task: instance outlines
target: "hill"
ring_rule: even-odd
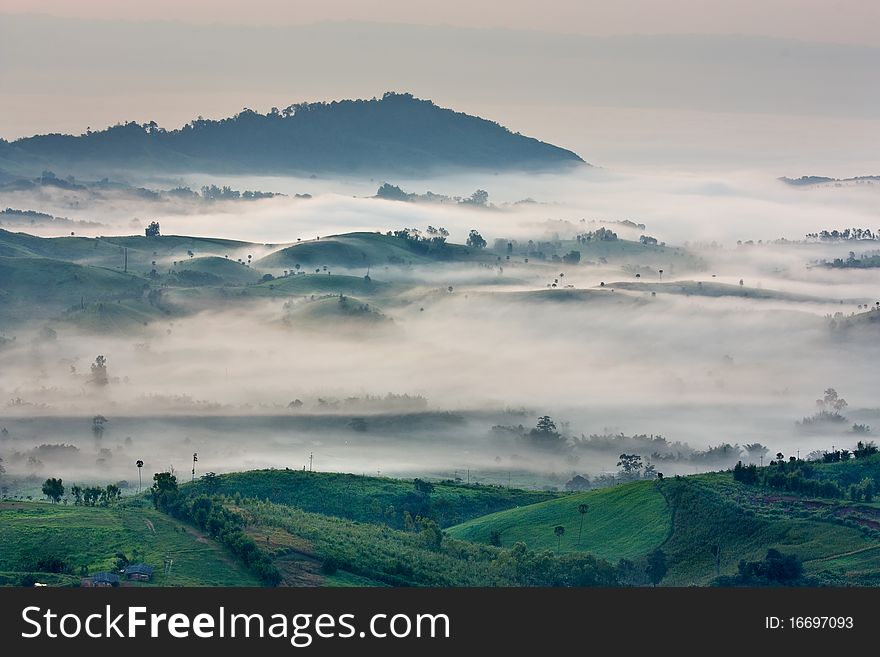
[[[434,482],[420,489],[414,481],[339,473],[323,473],[292,470],[259,470],[221,475],[209,486],[204,480],[192,485],[194,493],[209,492],[262,500],[355,521],[404,527],[404,514],[408,511],[413,518],[418,515],[431,518],[444,527],[492,512],[555,498],[553,493],[486,486],[467,486],[450,483]]]
[[[168,586],[253,586],[259,583],[221,547],[184,524],[151,508],[132,506],[106,508],[3,501],[0,506],[0,581],[7,584],[17,584],[23,575],[30,573],[39,581],[63,585],[77,584],[83,571],[89,574],[114,569],[118,552],[153,566],[156,572],[153,584]],[[168,576],[163,575],[163,564],[166,556],[174,560]],[[50,573],[42,570],[51,564]]]
[[[341,267],[351,269],[365,269],[370,266],[389,265],[413,265],[466,260],[486,261],[494,260],[491,255],[483,253],[479,250],[462,245],[443,242],[437,243],[396,234],[386,234],[366,232],[352,232],[298,243],[270,254],[254,263],[257,267],[274,270],[292,269],[299,265],[303,267]]]
[[[99,302],[114,302],[118,299],[140,298],[147,283],[145,279],[133,275],[98,267],[83,265],[46,258],[20,257],[0,257],[0,323],[11,322],[23,308],[27,308],[27,316],[31,319],[48,316],[74,306],[79,306]]]
[[[531,549],[547,549],[564,552],[589,552],[601,558],[616,561],[621,558],[634,559],[643,556],[666,539],[672,527],[672,513],[664,497],[653,483],[647,481],[577,494],[477,518],[450,528],[448,532],[451,537],[484,543],[488,543],[493,532],[499,532],[502,545],[509,547],[521,540]],[[581,516],[578,509],[581,504],[588,504],[588,509],[583,518],[583,531],[579,532]],[[556,526],[564,526],[565,533],[559,541],[553,531]]]
[[[768,466],[758,471],[758,484],[749,485],[735,480],[731,472],[720,472],[648,482],[640,481],[588,492],[479,517],[447,529],[449,537],[488,544],[495,531],[506,548],[521,540],[530,549],[549,549],[563,553],[588,552],[613,563],[623,558],[641,564],[649,552],[659,547],[666,553],[669,568],[664,585],[709,585],[719,576],[736,576],[740,561],[761,561],[770,548],[799,557],[810,582],[834,585],[876,585],[880,580],[880,506],[872,502],[817,497],[779,488],[787,480],[778,478],[781,466]],[[802,482],[805,474],[818,481],[831,482],[846,492],[850,486],[864,487],[866,479],[880,483],[880,455],[836,463],[786,462],[784,466],[793,479]],[[580,544],[578,538],[580,523],[579,504],[587,504]],[[560,524],[566,531],[560,539],[553,530]],[[717,571],[713,547],[721,547]]]
[[[427,173],[434,169],[461,168],[496,170],[537,170],[584,164],[573,152],[512,132],[497,123],[444,108],[409,95],[387,92],[381,99],[336,101],[329,103],[299,103],[264,115],[248,109],[222,120],[196,119],[179,129],[165,130],[153,123],[142,125],[132,122],[77,136],[58,134],[41,135],[0,143],[0,158],[6,167],[35,175],[42,169],[71,170],[142,169],[170,171],[207,171],[231,173],[300,173],[376,171],[402,173]]]

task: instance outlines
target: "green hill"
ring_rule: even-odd
[[[834,585],[875,585],[880,582],[880,504],[816,498],[738,483],[728,471],[653,482],[636,482],[578,494],[472,519],[448,529],[450,537],[487,544],[496,531],[505,547],[521,540],[531,549],[589,552],[614,563],[623,558],[639,562],[653,549],[660,548],[667,554],[669,569],[664,585],[709,585],[717,574],[713,546],[721,546],[718,575],[735,576],[740,560],[761,561],[771,548],[803,560],[806,576],[818,582]],[[870,479],[880,482],[880,455],[842,463],[810,464],[815,477],[845,486]],[[588,504],[580,545],[578,539],[580,523],[579,504]],[[553,531],[557,524],[566,528],[560,541]]]
[[[263,269],[293,269],[300,264],[304,269],[320,267],[340,267],[350,269],[366,269],[371,266],[390,265],[417,265],[448,261],[474,260],[479,261],[494,260],[493,256],[463,245],[446,243],[438,246],[400,236],[366,232],[355,232],[339,235],[335,235],[298,243],[275,252],[257,261],[256,266]]]
[[[342,295],[331,295],[312,300],[306,300],[295,303],[286,312],[282,321],[291,326],[298,326],[309,325],[325,330],[328,325],[332,325],[336,329],[347,326],[359,329],[386,324],[391,321],[379,309],[354,297]]]
[[[23,308],[27,308],[27,315],[30,319],[57,313],[70,307],[123,298],[139,298],[147,284],[146,280],[137,276],[99,267],[82,265],[53,259],[29,257],[0,257],[0,322],[12,321]]]
[[[173,271],[179,282],[183,284],[206,285],[241,285],[257,283],[260,279],[261,273],[232,259],[216,256],[205,256],[186,259],[178,262]]]
[[[71,309],[62,316],[63,320],[77,327],[90,332],[108,333],[129,331],[167,317],[167,313],[156,307],[140,300],[126,299],[122,300],[91,303],[81,308],[77,307]]]
[[[555,497],[554,493],[508,489],[492,486],[467,486],[450,483],[432,482],[430,492],[420,491],[413,481],[351,474],[306,472],[295,470],[258,470],[254,471],[219,475],[210,490],[221,494],[258,499],[299,508],[308,511],[368,523],[388,524],[394,527],[404,527],[404,513],[429,517],[444,527],[496,511],[546,500]],[[194,492],[208,492],[207,483],[200,481],[192,485]]]
[[[368,297],[393,291],[393,286],[387,283],[358,276],[321,273],[323,274],[303,274],[278,278],[248,288],[246,293],[250,296],[266,296],[277,297],[306,296],[314,294],[341,294],[363,296]]]
[[[529,549],[547,549],[565,552],[588,552],[605,559],[616,561],[621,558],[634,559],[641,557],[665,541],[672,527],[672,513],[666,500],[654,483],[646,481],[566,496],[561,498],[480,517],[450,528],[448,532],[451,537],[488,544],[492,532],[499,532],[502,544],[508,548],[518,541],[524,542]],[[578,509],[581,504],[588,504],[588,511],[583,517],[583,533],[579,532],[582,519]],[[565,533],[559,541],[553,531],[556,526],[564,526]]]
[[[114,569],[118,552],[123,552],[130,560],[137,553],[136,559],[155,567],[154,584],[172,586],[252,586],[260,584],[220,546],[186,525],[148,507],[120,506],[110,508],[75,506],[22,502],[0,502],[0,581],[7,584],[16,584],[24,574],[31,573],[40,581],[63,585],[78,584],[83,567],[88,574]],[[39,561],[47,562],[54,559],[61,562],[52,569],[63,572],[48,573],[40,572]],[[165,556],[174,560],[167,578],[162,572]]]

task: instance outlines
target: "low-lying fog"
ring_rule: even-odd
[[[758,443],[787,455],[853,445],[864,437],[852,425],[880,426],[878,335],[833,330],[828,316],[858,312],[880,299],[880,269],[835,269],[813,266],[816,261],[879,249],[878,241],[781,244],[824,229],[863,227],[877,231],[880,186],[795,188],[754,172],[716,178],[685,175],[645,176],[590,169],[571,176],[449,176],[433,180],[389,180],[410,192],[465,196],[485,188],[495,209],[367,199],[383,181],[208,177],[136,181],[153,189],[212,183],[289,194],[281,198],[180,208],[123,199],[74,199],[67,193],[3,193],[0,205],[104,224],[98,229],[75,231],[84,235],[142,234],[143,224],[159,220],[163,234],[196,235],[283,244],[350,231],[445,226],[452,242],[464,242],[470,229],[478,229],[491,246],[495,239],[567,239],[605,224],[629,240],[647,234],[670,246],[685,246],[694,257],[671,268],[660,255],[646,261],[641,283],[682,283],[684,294],[661,288],[612,289],[615,283],[635,283],[633,262],[525,263],[519,258],[496,267],[465,264],[374,269],[373,280],[398,282],[400,291],[369,302],[391,321],[372,324],[281,321],[292,309],[283,298],[228,304],[128,332],[86,333],[60,323],[48,337],[41,323],[23,324],[0,350],[0,455],[8,474],[138,482],[135,459],[144,459],[144,480],[171,466],[188,479],[193,451],[199,454],[197,474],[261,467],[304,467],[312,454],[315,469],[462,478],[515,485],[561,485],[574,474],[614,472],[619,452],[636,449],[626,441],[577,444],[592,435],[645,434],[645,458],[666,474],[731,466],[737,457],[715,458],[702,452],[713,445]],[[844,424],[807,431],[795,422],[816,412],[816,401],[830,387],[847,400]],[[536,445],[527,432],[547,414],[567,441],[550,449]],[[705,293],[690,281],[763,291],[768,299]],[[90,367],[99,354],[107,358],[108,386],[93,386]],[[622,220],[645,224],[644,231],[610,223]],[[70,234],[59,230],[18,228],[37,234]],[[669,442],[647,447],[652,434]]]

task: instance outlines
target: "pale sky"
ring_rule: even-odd
[[[880,2],[873,0],[548,0],[539,3],[532,0],[443,0],[270,0],[153,0],[149,2],[126,0],[1,0],[0,11],[21,13],[40,13],[56,16],[104,19],[184,21],[201,24],[301,25],[321,21],[351,20],[485,28],[529,29],[595,35],[642,34],[747,34],[849,44],[880,45]]]

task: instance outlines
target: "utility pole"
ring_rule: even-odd
[[[127,273],[127,264],[128,262],[127,247],[123,247],[123,252],[124,272]]]
[[[193,453],[192,470],[192,482],[194,482],[195,472],[195,464],[198,460],[197,453]]]
[[[309,463],[309,472],[312,472],[313,470],[313,453],[310,452]]]

